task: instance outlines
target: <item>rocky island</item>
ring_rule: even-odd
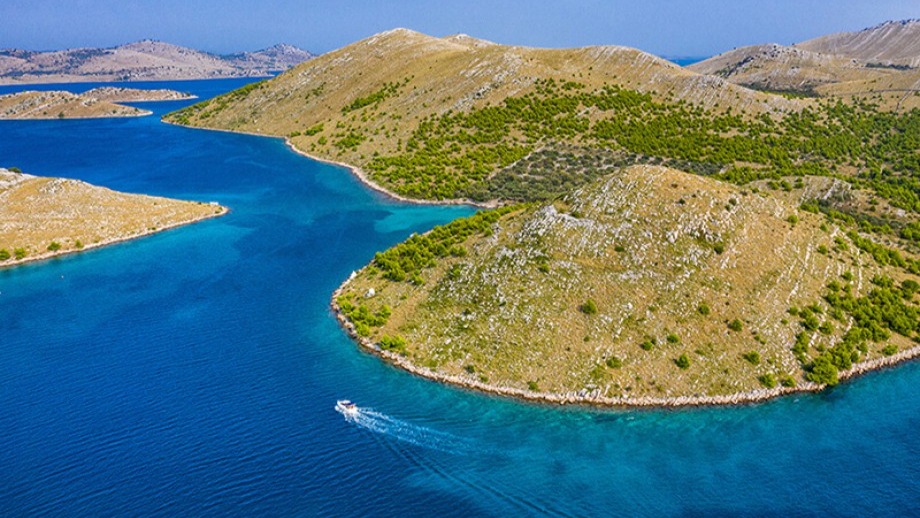
[[[479,390],[549,402],[640,406],[738,403],[831,386],[856,373],[905,360],[920,353],[920,193],[917,189],[920,108],[870,97],[887,88],[866,79],[869,95],[847,96],[831,90],[819,97],[763,91],[683,68],[636,49],[614,46],[559,50],[506,46],[462,35],[437,38],[398,28],[331,52],[278,76],[165,116],[177,124],[285,137],[298,152],[350,166],[365,182],[404,199],[432,202],[472,201],[501,207],[440,227],[380,253],[336,292],[331,303],[340,321],[363,346],[415,374]],[[809,58],[810,54],[777,52],[778,57]]]
[[[116,103],[125,102],[158,101],[193,99],[196,97],[187,93],[164,89],[152,90],[104,87],[90,90],[81,94],[76,94],[66,91],[29,91],[0,95],[0,119],[58,119],[81,118],[131,117],[151,115],[150,111]]]
[[[312,58],[311,53],[288,44],[280,44],[254,52],[244,52],[222,56],[154,40],[144,40],[109,48],[81,48],[51,51],[35,51],[20,49],[0,49],[0,84],[135,81],[158,81],[215,78],[268,76]]]
[[[177,200],[159,197],[122,193],[70,179],[39,177],[22,173],[15,169],[0,169],[0,267],[4,267],[81,251],[138,237],[225,214],[228,209],[217,204]]]

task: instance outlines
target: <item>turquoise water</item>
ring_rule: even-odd
[[[330,291],[378,250],[472,210],[460,207],[425,207],[397,204],[365,189],[344,170],[291,154],[279,140],[171,127],[150,117],[125,120],[0,122],[0,163],[37,174],[72,177],[116,189],[223,203],[233,210],[228,216],[107,248],[0,272],[0,516],[199,515],[496,515],[908,515],[920,513],[920,363],[872,374],[827,394],[794,397],[756,406],[676,411],[599,411],[529,405],[436,385],[392,368],[357,349],[338,328],[327,306]],[[178,88],[208,96],[244,83],[225,81],[186,82]],[[340,397],[356,400],[363,410],[349,420],[332,408]],[[187,103],[146,104],[161,114]]]

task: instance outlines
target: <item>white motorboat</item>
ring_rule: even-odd
[[[355,403],[354,403],[349,400],[338,400],[336,404],[336,409],[346,415],[356,415],[358,412],[358,408]]]

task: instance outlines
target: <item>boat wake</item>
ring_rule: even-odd
[[[372,432],[383,435],[417,446],[453,454],[465,454],[473,451],[474,446],[470,441],[454,435],[418,425],[383,414],[368,408],[359,408],[354,412],[348,412],[338,407],[336,411],[343,415],[347,421]]]

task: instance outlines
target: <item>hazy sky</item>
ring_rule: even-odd
[[[284,41],[320,53],[393,27],[406,27],[438,37],[460,32],[502,43],[550,47],[567,47],[601,44],[629,45],[664,56],[695,56],[710,55],[739,46],[771,42],[789,44],[827,33],[856,30],[892,19],[920,18],[920,0],[716,0],[694,1],[664,0],[571,0],[523,1],[501,0],[419,1],[347,0],[341,1],[275,0],[0,0],[0,46],[42,50],[87,46],[110,46],[146,38],[151,38],[219,53],[262,48]]]

